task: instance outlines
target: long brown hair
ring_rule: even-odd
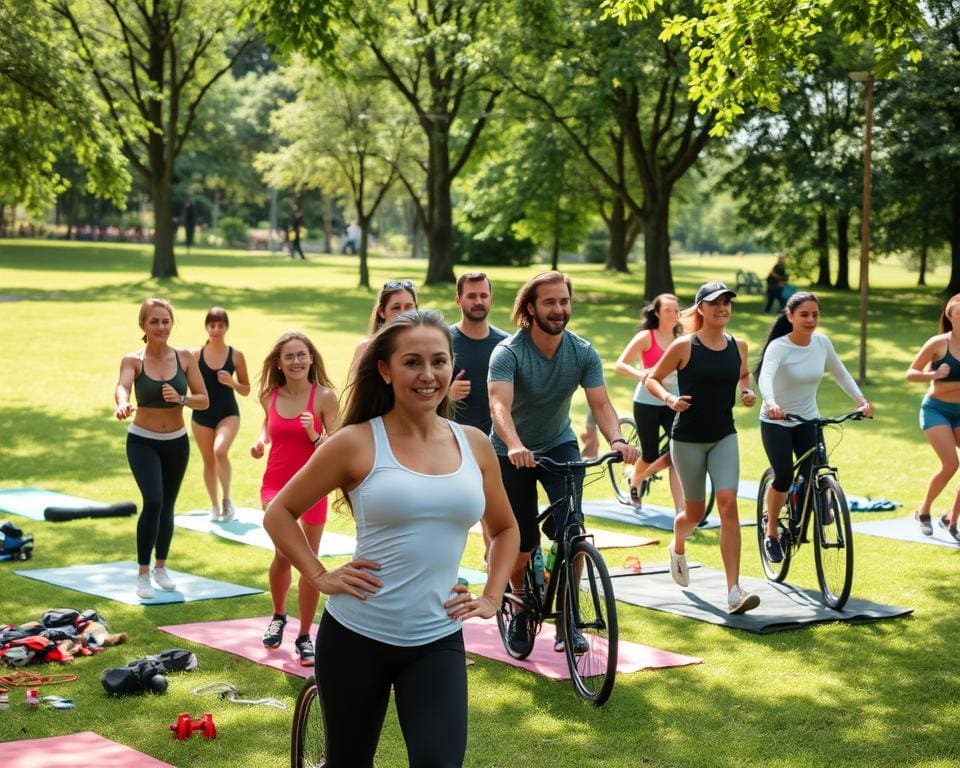
[[[960,292],[950,297],[945,304],[941,313],[939,324],[941,334],[942,333],[952,332],[953,326],[948,316],[948,311],[953,304],[960,303]]]
[[[676,295],[669,293],[661,293],[654,298],[650,303],[642,309],[642,320],[636,330],[652,330],[660,328],[660,319],[659,314],[663,300],[674,300],[680,308],[680,300]],[[678,317],[678,322],[669,330],[675,338],[683,334],[683,326]]]
[[[535,303],[539,286],[552,283],[563,282],[567,287],[571,302],[573,298],[573,291],[572,282],[567,274],[557,271],[547,271],[534,276],[520,288],[515,299],[512,315],[513,324],[520,328],[529,328],[532,324],[532,315],[528,308],[528,304]]]
[[[378,363],[382,361],[386,364],[396,349],[398,336],[411,328],[422,327],[432,327],[440,330],[446,341],[452,364],[453,356],[453,346],[450,330],[441,312],[434,310],[412,310],[399,315],[381,327],[363,350],[357,364],[354,376],[346,390],[346,404],[343,410],[343,425],[362,423],[378,416],[382,416],[393,408],[395,400],[392,386],[386,383],[380,373]],[[437,414],[448,419],[453,408],[447,393],[437,409]]]
[[[382,314],[391,296],[399,292],[407,292],[412,296],[415,307],[418,306],[415,288],[412,282],[408,280],[391,280],[386,282],[380,291],[372,311],[369,325],[368,334],[371,335],[377,332],[382,325],[386,322]]]
[[[333,386],[326,372],[322,358],[316,347],[305,334],[295,331],[286,332],[277,340],[264,360],[260,376],[260,381],[257,398],[261,399],[269,392],[286,384],[286,378],[280,366],[281,351],[284,345],[291,341],[300,341],[304,343],[312,357],[312,361],[308,373],[308,381],[328,388],[332,390]]]
[[[144,330],[147,314],[150,309],[157,307],[164,309],[169,313],[172,324],[174,321],[174,311],[172,305],[168,300],[158,297],[149,297],[141,305],[139,310],[138,321],[139,327]],[[147,337],[145,332],[141,339],[145,342]]]

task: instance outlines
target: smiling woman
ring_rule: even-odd
[[[135,415],[127,435],[127,456],[130,467],[142,495],[142,508],[137,527],[138,573],[135,592],[140,599],[154,598],[150,569],[151,557],[155,554],[153,580],[162,590],[175,590],[175,585],[165,568],[173,533],[174,506],[189,458],[189,442],[182,412],[184,405],[200,411],[208,406],[208,397],[197,363],[189,350],[172,348],[168,343],[174,320],[173,306],[165,299],[153,297],[143,302],[139,312],[139,325],[143,332],[144,349],[124,355],[121,362],[119,379],[115,388],[116,418],[122,420]],[[137,409],[130,404],[131,391],[136,396]]]
[[[376,332],[359,359],[344,415],[344,427],[318,450],[269,505],[264,523],[279,550],[322,592],[329,594],[315,644],[319,655],[337,662],[318,665],[316,674],[325,723],[327,766],[372,767],[392,687],[410,765],[462,765],[467,744],[467,690],[461,622],[471,617],[494,617],[518,549],[519,535],[501,481],[498,463],[488,439],[479,430],[447,420],[453,351],[449,329],[440,313],[412,311],[399,315]],[[317,561],[296,521],[316,500],[339,487],[356,520],[358,543],[353,561],[329,572]],[[490,537],[488,577],[482,596],[473,596],[457,578],[469,528],[482,518]]]

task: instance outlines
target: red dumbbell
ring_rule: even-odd
[[[191,716],[187,713],[181,713],[178,717],[177,722],[169,726],[170,730],[173,731],[174,738],[178,740],[185,740],[191,738],[194,732],[199,730],[204,738],[209,739],[216,738],[216,727],[211,713],[204,713],[199,720],[192,720]]]

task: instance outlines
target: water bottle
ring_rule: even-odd
[[[545,571],[543,558],[541,549],[538,545],[533,553],[534,579],[535,585],[538,590],[542,589],[545,583]]]
[[[791,508],[795,516],[799,515],[801,505],[803,500],[805,480],[802,475],[798,475],[794,482],[791,485],[788,492]]]
[[[549,582],[550,577],[555,566],[557,556],[558,548],[557,542],[553,542],[545,560],[544,567],[545,582]]]

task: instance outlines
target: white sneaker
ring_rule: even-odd
[[[757,607],[760,603],[760,599],[758,595],[749,593],[742,589],[739,585],[735,585],[730,591],[728,597],[728,612],[731,614],[739,614],[744,613]]]
[[[211,522],[217,522],[220,520],[221,512],[219,507],[215,505],[211,506],[210,519]]]
[[[222,513],[220,519],[221,522],[229,522],[236,519],[236,512],[230,500],[225,498],[223,501]]]
[[[136,588],[136,594],[138,598],[146,600],[153,599],[155,595],[152,587],[150,575],[149,573],[138,573]]]
[[[679,555],[675,553],[673,540],[668,546],[670,558],[670,571],[673,579],[680,587],[687,587],[689,584],[689,575],[685,555]]]
[[[152,573],[154,582],[163,590],[168,591],[176,590],[176,585],[170,577],[165,567],[158,567],[153,569]]]

